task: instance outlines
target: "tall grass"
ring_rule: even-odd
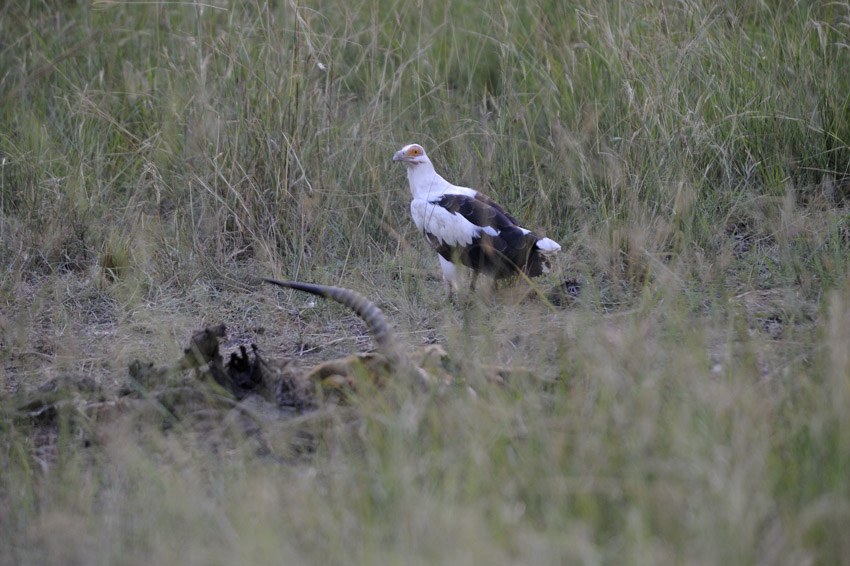
[[[0,493],[2,563],[301,563],[841,563],[850,555],[847,422],[850,324],[848,200],[850,191],[850,5],[846,2],[502,2],[324,1],[172,3],[53,2],[4,3],[0,11],[0,370],[4,385]],[[124,424],[84,422],[71,409],[54,437],[10,417],[18,398],[52,378],[91,379],[106,392],[119,388],[132,357],[173,360],[193,328],[226,321],[237,341],[256,340],[273,356],[319,348],[329,355],[363,347],[342,311],[254,287],[256,274],[348,285],[376,298],[410,346],[438,338],[449,350],[460,382],[438,397],[363,395],[353,405],[261,425],[264,447],[229,420],[205,435],[187,423],[163,433],[155,419],[139,414]],[[558,311],[503,294],[458,311],[442,304],[431,253],[410,222],[405,174],[390,163],[392,152],[411,140],[421,142],[449,181],[486,190],[524,222],[564,244],[563,260],[545,286],[575,275],[585,282],[580,303]],[[528,376],[494,384],[484,368],[494,362],[526,368]]]

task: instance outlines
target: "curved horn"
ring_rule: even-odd
[[[366,324],[379,348],[386,350],[390,345],[392,340],[389,330],[389,325],[381,309],[371,301],[356,291],[340,287],[319,285],[273,279],[269,278],[262,278],[263,281],[276,285],[301,291],[331,299],[355,312]]]

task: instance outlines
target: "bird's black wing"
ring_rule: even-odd
[[[454,214],[459,214],[474,225],[484,227],[491,227],[498,230],[514,226],[519,227],[518,222],[501,207],[490,198],[478,193],[473,197],[462,194],[454,194],[448,193],[441,196],[433,202]]]
[[[541,268],[539,255],[534,244],[541,238],[532,232],[524,231],[515,219],[490,198],[478,193],[474,197],[461,194],[444,194],[431,202],[455,214],[461,216],[474,225],[483,228],[492,228],[495,234],[489,234],[483,230],[479,234],[468,246],[450,246],[432,236],[427,239],[441,256],[450,261],[457,261],[475,270],[486,273],[496,278],[506,277],[522,270],[531,276],[539,275]]]

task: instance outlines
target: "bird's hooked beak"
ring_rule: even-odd
[[[403,162],[409,167],[427,162],[428,158],[426,157],[424,149],[419,145],[415,144],[411,144],[405,146],[394,154],[393,159],[394,162]]]

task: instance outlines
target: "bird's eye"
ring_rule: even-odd
[[[416,148],[412,148],[410,151],[411,155],[416,156],[417,156],[420,154],[420,150]]]

